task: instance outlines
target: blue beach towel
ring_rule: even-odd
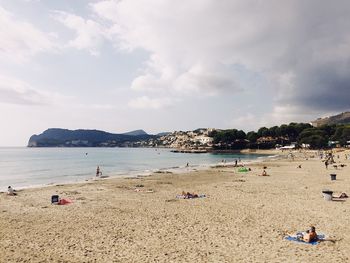
[[[319,241],[317,241],[309,242],[309,243],[304,241],[297,238],[297,235],[293,236],[287,236],[286,235],[285,240],[292,241],[305,244],[312,245],[318,245],[319,243]],[[318,234],[317,237],[318,240],[323,240],[325,239],[325,235],[323,234]],[[301,233],[300,231],[299,233]]]

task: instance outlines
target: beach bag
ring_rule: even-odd
[[[58,204],[59,202],[59,195],[52,195],[51,198],[51,204]]]

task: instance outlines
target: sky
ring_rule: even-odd
[[[97,129],[119,134],[140,128],[153,135],[160,132],[201,128],[242,129],[247,132],[263,126],[269,127],[291,122],[309,122],[318,117],[327,116],[350,110],[350,2],[346,0],[283,0],[188,0],[184,1],[152,0],[0,0],[0,111],[1,127],[0,146],[25,146],[31,135],[40,133],[49,128],[84,129]]]

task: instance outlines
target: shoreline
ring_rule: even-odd
[[[350,200],[327,202],[322,196],[322,190],[328,188],[338,195],[342,192],[350,193],[350,160],[344,159],[344,154],[350,151],[340,153],[337,162],[347,164],[342,169],[331,166],[327,170],[314,151],[295,153],[295,158],[267,158],[260,162],[249,164],[250,172],[240,173],[237,168],[227,168],[223,167],[181,174],[166,173],[134,178],[111,178],[74,184],[28,189],[19,192],[17,196],[0,195],[1,212],[0,217],[0,261],[9,262],[40,262],[44,261],[57,262],[182,262],[187,261],[220,262],[347,262],[350,258],[350,229],[347,215],[350,210]],[[314,225],[317,231],[325,234],[335,242],[322,242],[317,247],[284,240],[286,233],[306,230],[310,225]],[[50,204],[50,197],[55,194],[73,200],[72,204],[60,206]],[[182,191],[200,194],[206,194],[204,198],[185,200],[176,198]],[[337,173],[337,181],[330,181],[330,173]],[[258,176],[265,167],[269,176]]]
[[[96,177],[92,175],[88,177],[71,179],[66,181],[62,180],[54,181],[48,183],[38,184],[34,184],[22,186],[17,187],[17,186],[13,184],[8,184],[18,190],[55,186],[56,185],[64,185],[77,184],[95,180],[100,179],[107,179],[120,178],[133,177],[131,178],[138,177],[150,176],[153,174],[158,174],[167,173],[167,172],[176,174],[183,173],[187,173],[192,171],[201,170],[199,171],[210,169],[216,166],[220,166],[221,162],[217,163],[208,163],[191,165],[187,168],[186,165],[173,167],[166,167],[158,168],[150,170],[149,169],[136,171],[122,172],[113,171],[108,174],[107,177],[101,178]],[[254,154],[264,155],[265,156],[259,157],[255,160],[249,160],[248,163],[254,161],[261,161],[261,158],[268,158],[268,156],[273,151],[268,151],[266,152],[262,151]],[[246,153],[234,152],[237,154],[244,154]],[[5,193],[5,188],[2,192],[1,190],[0,193]],[[233,164],[228,162],[226,166]],[[234,154],[233,152],[230,153]]]

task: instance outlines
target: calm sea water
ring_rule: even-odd
[[[236,154],[213,154],[207,153],[203,154],[173,153],[168,149],[140,148],[26,148],[17,147],[15,148],[0,148],[0,191],[5,191],[10,184],[15,188],[20,188],[82,181],[93,178],[95,176],[97,164],[99,165],[104,176],[145,175],[157,170],[192,169],[196,169],[221,162],[224,158],[227,162],[234,162],[234,160],[239,158],[243,161],[254,160],[262,156],[252,154],[248,155]],[[191,168],[184,168],[188,162]]]

